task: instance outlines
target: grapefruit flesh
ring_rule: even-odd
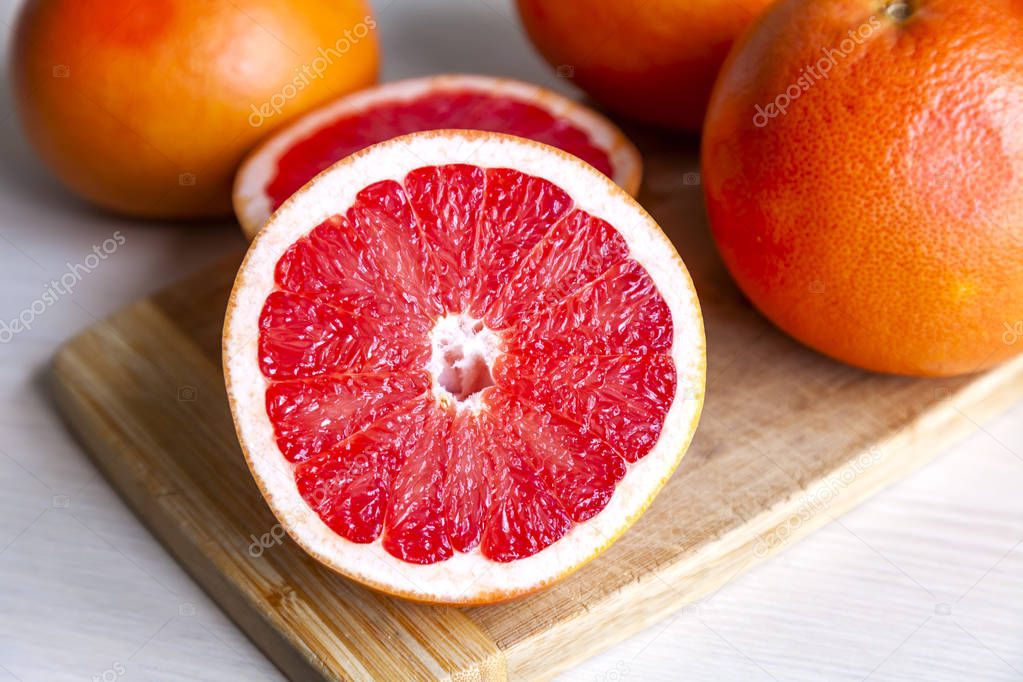
[[[464,131],[443,131],[406,136],[368,149],[331,168],[287,202],[255,240],[237,279],[225,328],[225,370],[239,437],[259,486],[284,526],[301,545],[326,564],[381,590],[427,601],[474,603],[506,598],[548,585],[593,557],[631,524],[671,473],[688,445],[702,404],[705,359],[701,317],[688,275],[667,239],[635,202],[592,167],[552,148],[510,136]],[[465,160],[465,145],[481,150],[476,160]]]
[[[445,128],[469,129],[518,135],[560,148],[584,160],[634,193],[638,191],[641,164],[638,152],[617,128],[603,117],[551,91],[525,83],[492,77],[451,75],[401,81],[366,90],[335,101],[275,135],[249,158],[242,168],[236,186],[236,211],[245,231],[252,236],[275,209],[313,177],[337,161],[367,146],[409,133]]]
[[[539,106],[508,97],[494,96],[479,92],[453,90],[427,93],[407,102],[384,102],[361,113],[340,118],[301,140],[278,159],[276,173],[266,188],[275,209],[314,176],[340,159],[375,143],[404,134],[435,129],[440,120],[446,127],[510,133],[553,145],[578,156],[606,174],[612,175],[611,161],[606,151],[596,146],[584,132],[566,120],[556,118]]]

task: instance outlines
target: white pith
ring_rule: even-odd
[[[466,90],[514,98],[541,106],[557,117],[564,117],[586,132],[592,143],[605,150],[610,159],[615,182],[634,195],[639,189],[641,163],[639,153],[615,125],[601,115],[570,99],[552,91],[525,82],[486,76],[464,75],[442,75],[398,81],[362,90],[340,98],[303,116],[271,135],[269,139],[245,160],[238,172],[233,193],[234,209],[245,234],[251,239],[272,213],[270,197],[264,192],[269,179],[275,175],[279,158],[299,140],[303,139],[330,122],[384,102],[409,101],[427,93],[447,90]]]
[[[674,470],[689,443],[702,406],[705,374],[705,343],[699,306],[689,275],[669,241],[646,212],[602,174],[577,158],[544,145],[510,136],[468,131],[435,131],[396,138],[353,155],[321,174],[275,213],[250,248],[235,283],[224,331],[224,367],[237,430],[251,469],[272,509],[295,541],[330,567],[374,587],[415,599],[454,603],[469,603],[528,592],[564,576],[603,550],[638,517]],[[476,550],[430,565],[407,564],[384,551],[380,539],[368,544],[351,543],[328,528],[299,495],[291,466],[279,452],[265,406],[266,381],[257,364],[258,321],[264,301],[274,289],[274,267],[287,248],[317,224],[352,205],[357,192],[369,184],[388,178],[399,182],[415,167],[468,162],[483,167],[508,167],[549,180],[564,189],[579,208],[617,227],[635,260],[647,270],[671,312],[674,326],[673,357],[678,385],[658,442],[646,456],[631,466],[604,510],[588,521],[574,526],[560,541],[532,556],[507,563],[492,562]]]
[[[479,413],[483,406],[481,390],[472,390],[466,397],[461,398],[446,386],[448,375],[452,372],[473,374],[466,380],[470,384],[480,384],[477,372],[485,372],[490,379],[494,363],[502,351],[502,342],[499,335],[485,326],[482,321],[463,314],[456,314],[439,317],[430,333],[431,356],[426,367],[432,379],[432,392],[438,402],[449,405],[459,412]]]

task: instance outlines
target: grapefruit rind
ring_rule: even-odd
[[[461,130],[438,130],[398,137],[357,152],[324,171],[280,207],[252,243],[240,269],[229,300],[223,339],[223,361],[228,394],[241,447],[258,487],[285,530],[306,551],[331,569],[386,593],[420,601],[455,604],[491,603],[528,593],[558,581],[602,552],[644,512],[680,462],[693,437],[703,404],[706,366],[705,336],[698,300],[689,274],[670,241],[640,205],[603,174],[572,155],[540,143],[508,135]],[[576,207],[615,226],[629,247],[631,257],[646,269],[671,312],[674,329],[672,355],[678,383],[658,441],[646,456],[631,465],[605,508],[588,521],[573,526],[562,538],[537,554],[506,563],[491,561],[476,549],[433,564],[411,564],[396,558],[383,550],[381,538],[366,544],[352,543],[329,528],[298,493],[292,466],[280,453],[264,402],[268,382],[259,369],[257,348],[260,311],[275,286],[275,265],[290,245],[328,217],[344,211],[363,187],[381,180],[401,181],[409,171],[425,166],[467,162],[486,167],[508,167],[554,182],[572,197]]]
[[[299,140],[303,139],[335,120],[385,102],[408,101],[428,93],[446,90],[464,90],[514,98],[540,106],[556,117],[565,118],[586,133],[594,144],[606,151],[613,170],[613,180],[634,197],[639,192],[642,174],[642,161],[638,150],[612,122],[589,108],[551,90],[516,80],[485,76],[452,74],[391,82],[347,95],[307,114],[273,134],[250,153],[240,167],[236,176],[233,193],[234,210],[245,234],[250,239],[258,232],[273,211],[270,197],[266,194],[265,187],[269,179],[274,176],[279,158]]]

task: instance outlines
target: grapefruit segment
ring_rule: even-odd
[[[477,547],[481,539],[484,522],[484,516],[491,507],[491,482],[494,476],[492,459],[488,454],[487,448],[492,440],[487,432],[489,422],[464,413],[449,414],[450,433],[447,448],[445,499],[443,510],[452,547],[458,552],[467,553]]]
[[[376,286],[387,281],[387,286],[401,292],[400,299],[412,304],[419,310],[427,314],[437,314],[442,310],[436,297],[437,289],[419,228],[403,187],[394,181],[381,181],[365,188],[357,195],[355,204],[348,210],[347,215],[352,231],[362,235],[363,248],[357,261],[351,264],[358,270],[365,268],[383,280],[376,280]]]
[[[485,187],[485,171],[479,167],[464,163],[415,169],[406,176],[405,189],[431,255],[431,262],[436,274],[442,305],[447,309],[465,309],[468,299],[468,291],[472,281],[473,247],[481,218]]]
[[[520,262],[513,277],[509,279],[487,310],[485,316],[486,323],[493,328],[502,329],[513,325],[525,314],[554,304],[567,297],[628,256],[628,249],[622,237],[606,222],[577,210],[552,227],[532,251]]]
[[[291,462],[303,461],[339,446],[349,437],[429,390],[431,377],[425,372],[418,370],[405,373],[394,373],[325,375],[306,381],[282,381],[271,383],[266,392],[267,414],[274,426],[277,444],[284,456]]]
[[[443,511],[448,464],[447,447],[450,437],[450,424],[442,410],[431,410],[426,415],[420,428],[405,435],[402,439],[409,449],[393,481],[382,537],[383,548],[391,555],[405,561],[420,564],[430,564],[450,558],[454,552],[450,537],[447,518]]]
[[[492,403],[492,410],[503,423],[512,425],[516,444],[520,450],[530,454],[537,467],[538,476],[554,495],[572,521],[581,522],[592,517],[606,505],[616,485],[625,475],[626,469],[622,456],[605,441],[580,423],[571,421],[550,410],[547,406],[527,405],[525,400],[510,397],[521,392],[509,385]]]
[[[424,301],[407,296],[396,284],[388,269],[394,259],[374,241],[385,242],[387,237],[373,231],[355,230],[346,218],[336,214],[325,220],[307,235],[293,243],[276,265],[275,279],[280,290],[295,293],[361,317],[379,320],[395,317],[409,324],[426,324],[427,315],[422,309],[424,304],[433,305],[433,299],[427,296]]]
[[[539,354],[548,356],[560,354],[577,355],[605,355],[663,353],[671,348],[673,328],[671,313],[651,277],[635,260],[627,259],[612,266],[593,281],[551,307],[520,319],[517,326],[519,333],[509,339],[509,350],[514,353]]]
[[[607,175],[634,196],[639,190],[642,163],[638,152],[615,125],[592,110],[550,90],[523,82],[485,76],[446,75],[400,81],[370,88],[336,100],[276,131],[246,159],[240,168],[234,190],[234,208],[243,230],[251,239],[275,210],[311,179],[337,161],[368,146],[411,132],[459,128],[512,134],[555,146],[580,158]]]
[[[307,504],[332,531],[355,543],[371,543],[380,536],[391,499],[395,478],[405,462],[407,452],[423,439],[427,412],[425,400],[420,399],[382,419],[342,442],[340,446],[295,467],[295,479],[298,490]]]
[[[415,317],[403,318],[396,316],[378,318],[288,291],[276,291],[268,297],[259,320],[259,357],[261,369],[267,378],[276,379],[310,378],[324,374],[381,371],[422,366],[430,350],[417,333]]]
[[[571,208],[572,201],[563,190],[546,180],[509,169],[499,168],[487,170],[483,209],[477,228],[473,254],[475,262],[472,294],[468,309],[474,315],[481,318],[501,286],[516,270],[520,261]]]
[[[536,554],[564,536],[572,525],[571,520],[540,474],[542,465],[535,452],[523,445],[516,435],[511,423],[503,422],[500,428],[496,426],[491,430],[494,439],[490,442],[494,474],[491,482],[493,503],[486,517],[481,544],[481,554],[488,559],[499,562],[514,562]],[[496,423],[498,416],[492,415],[490,419]]]
[[[671,402],[676,386],[674,367],[669,356],[661,354],[652,355],[540,357],[502,356],[495,371],[495,379],[503,388],[547,414],[570,420],[582,429],[605,442],[628,461],[633,462],[644,456],[657,441],[666,411]]]
[[[249,466],[272,509],[298,544],[332,568],[387,592],[429,601],[472,603],[508,598],[549,584],[589,561],[636,519],[674,469],[690,441],[702,404],[705,358],[702,322],[690,279],[672,246],[641,207],[595,169],[569,154],[521,138],[471,131],[439,131],[408,136],[369,148],[337,164],[289,200],[254,241],[236,281],[225,323],[224,362],[233,415]],[[463,158],[467,147],[494,165]]]

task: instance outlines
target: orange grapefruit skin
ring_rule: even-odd
[[[273,128],[322,101],[376,82],[378,50],[372,13],[364,0],[240,0],[224,3],[195,0],[105,0],[100,4],[69,0],[29,0],[18,19],[12,56],[12,71],[16,105],[29,138],[47,165],[73,192],[105,208],[132,216],[174,218],[229,214],[232,176],[244,153]]]
[[[699,131],[713,83],[731,44],[771,0],[628,0],[617,2],[602,0],[517,0],[518,10],[529,37],[546,61],[608,108],[636,120],[673,129]]]
[[[795,338],[836,359],[871,370],[908,375],[947,376],[983,370],[1023,350],[1023,202],[1023,4],[1009,1],[929,0],[885,5],[865,0],[784,0],[767,12],[735,47],[721,73],[709,107],[703,143],[703,181],[712,230],[723,259],[744,292],[763,313]],[[823,60],[832,63],[826,77],[807,76],[806,67],[825,68]]]

